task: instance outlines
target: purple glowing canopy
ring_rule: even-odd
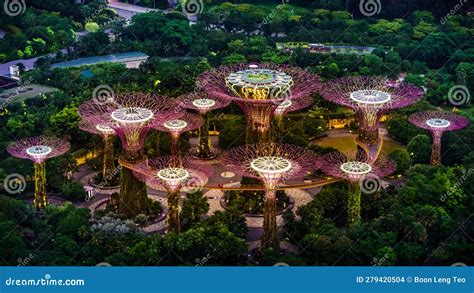
[[[336,151],[324,155],[317,159],[317,167],[330,176],[349,181],[359,181],[367,176],[374,175],[378,177],[384,177],[390,175],[396,171],[396,163],[387,156],[382,154],[377,159],[373,160],[363,151],[343,153]]]
[[[197,162],[191,157],[162,156],[150,159],[131,166],[134,176],[141,181],[145,183],[151,188],[171,192],[183,191],[191,193],[193,190],[202,188],[207,182],[209,178],[213,174],[211,166]]]
[[[239,146],[226,151],[222,154],[221,163],[232,170],[243,176],[260,179],[267,185],[270,184],[272,187],[289,179],[302,177],[308,172],[316,169],[316,154],[309,150],[298,146],[274,143],[260,143],[255,144]]]
[[[120,138],[124,148],[128,150],[139,150],[142,146],[147,134],[158,118],[165,118],[171,115],[176,115],[181,109],[177,106],[176,102],[167,97],[161,96],[156,94],[131,92],[133,93],[127,93],[115,94],[111,99],[101,102],[95,100],[91,100],[80,105],[78,111],[81,117],[89,123],[111,127]]]
[[[329,81],[324,87],[321,93],[326,100],[348,107],[356,111],[363,111],[369,108],[377,108],[380,112],[384,112],[405,107],[413,104],[420,100],[423,96],[423,89],[407,83],[380,77],[357,76],[359,77],[345,77]]]
[[[410,122],[420,128],[426,129],[435,132],[455,131],[466,127],[469,123],[469,121],[466,117],[449,112],[437,110],[430,110],[432,111],[427,111],[415,113],[410,116],[409,119]]]
[[[38,136],[36,137],[32,137],[21,139],[14,143],[9,146],[7,150],[12,156],[25,159],[28,159],[36,163],[42,163],[48,159],[59,156],[67,152],[70,148],[70,144],[66,140],[54,137],[42,136]]]

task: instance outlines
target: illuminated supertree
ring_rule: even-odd
[[[113,129],[120,139],[122,143],[123,151],[119,161],[124,166],[121,170],[119,211],[129,217],[133,217],[144,211],[148,208],[148,199],[145,185],[134,177],[131,170],[126,167],[130,164],[137,163],[145,158],[143,151],[143,144],[147,134],[158,118],[164,118],[175,113],[176,107],[175,103],[168,98],[154,94],[140,93],[124,93],[117,94],[112,98],[102,102],[91,100],[83,104],[79,108],[80,117],[87,117],[87,120],[94,124],[107,126]]]
[[[82,118],[79,124],[79,128],[83,131],[101,136],[103,141],[103,160],[102,177],[104,181],[114,168],[114,153],[113,142],[116,135],[114,130],[109,126],[105,125],[97,124],[92,121],[89,121],[87,116]]]
[[[392,174],[396,169],[396,163],[385,155],[380,155],[375,161],[369,158],[367,154],[363,151],[358,151],[345,154],[338,152],[334,152],[324,155],[318,159],[317,167],[330,176],[348,181],[349,185],[348,204],[347,202],[348,212],[348,224],[352,225],[360,220],[361,205],[361,185],[364,189],[364,192],[369,193],[377,191],[380,187],[380,178]]]
[[[234,148],[224,152],[222,156],[222,164],[230,168],[243,176],[259,179],[265,187],[264,218],[262,242],[262,247],[271,247],[279,250],[276,217],[276,191],[279,185],[289,179],[302,177],[308,172],[316,169],[316,155],[312,152],[306,149],[296,146],[272,143],[246,145]]]
[[[212,168],[206,165],[197,163],[188,157],[164,156],[144,161],[132,166],[135,176],[151,188],[158,190],[162,190],[168,192],[167,199],[168,205],[167,218],[168,230],[176,233],[180,233],[180,223],[179,196],[180,192],[193,193],[199,191],[207,182],[212,173]]]
[[[176,156],[180,155],[180,151],[179,142],[180,137],[183,133],[201,128],[204,124],[204,120],[201,116],[184,112],[179,112],[179,111],[165,117],[161,117],[157,119],[156,123],[154,123],[153,128],[164,132],[168,132],[171,137],[171,150],[172,155]]]
[[[381,117],[389,111],[405,107],[413,104],[422,98],[424,92],[421,88],[405,83],[399,83],[395,81],[379,77],[345,77],[330,81],[324,87],[322,91],[322,96],[327,100],[354,110],[359,124],[359,139],[364,143],[371,145],[376,144],[379,139],[379,126]]]
[[[448,131],[452,131],[459,130],[466,127],[469,123],[468,119],[464,117],[450,112],[442,111],[426,111],[412,114],[409,118],[410,122],[420,128],[427,129],[432,133],[433,143],[431,161],[431,165],[439,165],[441,162],[441,140],[444,132]]]
[[[12,156],[33,161],[34,165],[35,195],[34,193],[34,205],[38,210],[46,207],[48,203],[46,191],[46,171],[45,164],[46,160],[59,156],[67,152],[70,148],[69,142],[59,138],[43,136],[39,136],[37,137],[31,137],[20,140],[9,146],[7,150]]]
[[[309,96],[321,89],[321,84],[320,78],[300,68],[285,65],[267,64],[254,64],[250,65],[242,64],[229,66],[222,66],[216,69],[208,71],[197,77],[197,85],[211,95],[228,100],[235,101],[244,112],[247,120],[247,143],[266,142],[270,140],[269,131],[275,111],[281,103],[287,100],[293,101],[302,97]]]
[[[283,119],[288,113],[298,111],[308,107],[312,104],[312,100],[310,96],[303,96],[297,99],[289,99],[285,100],[281,103],[279,105],[276,109],[274,115],[277,123],[278,129],[278,135],[281,141],[284,130],[284,123]]]
[[[197,149],[195,154],[198,158],[207,159],[215,158],[215,154],[212,150],[212,146],[208,136],[209,130],[209,119],[208,114],[210,111],[227,107],[230,103],[230,100],[225,100],[221,98],[212,97],[205,93],[201,92],[196,92],[190,94],[184,95],[180,97],[181,104],[180,102],[181,107],[189,109],[194,109],[200,113],[204,120],[204,124],[199,130],[199,140]]]

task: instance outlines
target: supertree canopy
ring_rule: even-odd
[[[264,142],[269,140],[269,130],[275,111],[279,105],[288,100],[293,101],[310,95],[320,90],[321,86],[320,78],[300,68],[266,63],[264,64],[243,64],[227,66],[222,66],[216,69],[201,74],[197,79],[197,85],[206,91],[211,95],[236,102],[245,113],[247,120],[247,143],[258,142]]]
[[[158,118],[165,118],[169,115],[175,114],[177,108],[175,103],[168,98],[154,94],[142,93],[121,93],[103,102],[99,102],[95,100],[88,101],[79,107],[79,114],[92,123],[105,126],[112,128],[119,137],[122,143],[123,148],[123,152],[120,158],[121,164],[125,166],[138,162],[144,159],[143,148],[143,144],[147,134]],[[148,200],[145,185],[134,177],[131,170],[126,167],[121,169],[119,211],[129,217],[133,217],[144,211],[148,208]]]
[[[59,156],[67,152],[70,148],[69,142],[59,138],[43,136],[39,136],[37,137],[31,137],[20,140],[9,146],[7,150],[12,156],[33,161],[34,165],[35,194],[34,195],[34,205],[37,209],[41,209],[47,206],[48,202],[46,192],[46,175],[45,160]]]
[[[361,201],[361,186],[362,184],[366,192],[374,192],[380,188],[380,178],[392,174],[396,169],[396,163],[385,155],[379,155],[378,159],[372,160],[364,151],[353,152],[344,154],[336,151],[322,156],[318,159],[317,167],[330,176],[349,181],[348,208],[348,223],[353,224],[359,221],[361,209],[360,205]]]
[[[212,150],[212,146],[211,142],[208,137],[209,129],[209,120],[208,113],[213,110],[220,109],[226,107],[230,104],[230,100],[226,100],[221,98],[209,96],[207,93],[201,92],[195,92],[190,94],[184,95],[180,97],[181,104],[180,102],[181,107],[198,111],[204,119],[204,124],[199,130],[199,140],[197,149],[195,154],[198,158],[207,159],[215,158],[215,154]]]
[[[415,113],[410,116],[409,119],[410,122],[418,127],[429,130],[432,134],[433,139],[433,143],[431,161],[431,165],[439,165],[441,162],[441,140],[444,132],[449,131],[453,131],[458,130],[464,128],[469,124],[469,120],[464,117],[450,112],[442,111],[436,110],[438,111],[428,111]]]
[[[89,121],[87,117],[81,117],[81,121],[79,123],[79,128],[83,131],[101,136],[104,144],[103,149],[103,159],[102,178],[105,180],[111,173],[114,168],[114,153],[113,142],[116,135],[114,129],[109,126],[105,125],[97,124],[92,121]]]
[[[134,171],[134,175],[141,181],[146,183],[150,188],[167,191],[168,195],[168,207],[167,216],[168,230],[177,233],[180,231],[179,192],[193,193],[198,191],[205,185],[212,174],[212,170],[209,166],[195,162],[189,157],[163,156],[140,162],[132,167]]]
[[[280,184],[289,179],[302,177],[308,172],[316,169],[316,155],[312,152],[306,149],[296,146],[272,143],[265,143],[261,144],[246,145],[234,148],[224,152],[222,156],[222,164],[228,167],[246,177],[256,178],[262,182],[266,189],[266,193],[264,207],[264,221],[262,241],[262,247],[272,247],[279,250],[276,217],[276,190]]]
[[[171,137],[172,148],[171,146],[172,154],[176,156],[180,154],[179,139],[182,133],[183,133],[201,128],[204,124],[204,120],[201,116],[184,112],[175,112],[175,114],[170,115],[166,117],[159,118],[153,127],[159,131],[168,132]]]
[[[330,81],[324,87],[322,91],[322,96],[327,100],[354,110],[359,124],[359,140],[370,145],[377,143],[379,138],[379,126],[381,117],[388,112],[392,110],[402,108],[413,104],[422,98],[424,92],[421,88],[405,83],[400,83],[396,81],[378,77],[345,77]]]

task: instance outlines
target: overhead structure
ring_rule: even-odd
[[[432,135],[433,143],[431,159],[431,165],[437,165],[441,164],[441,140],[444,133],[448,131],[454,131],[459,130],[469,125],[469,121],[466,117],[449,112],[437,110],[429,111],[414,113],[409,118],[410,122],[420,128],[426,129],[430,131]]]
[[[211,96],[204,92],[195,92],[190,94],[184,95],[179,98],[181,107],[194,110],[198,112],[202,116],[204,120],[204,124],[199,130],[199,140],[197,149],[195,153],[195,156],[202,159],[211,159],[215,157],[215,152],[213,151],[211,142],[209,138],[209,114],[211,111],[227,107],[230,103],[230,100],[226,100],[221,98]]]
[[[93,134],[100,135],[102,139],[103,143],[103,158],[102,175],[103,181],[110,177],[115,167],[114,160],[114,150],[113,145],[116,134],[113,128],[107,125],[103,125],[95,123],[93,119],[89,120],[89,118],[86,114],[85,116],[81,116],[81,120],[79,123],[79,128],[84,131]]]
[[[359,137],[360,141],[366,144],[371,145],[377,144],[379,140],[379,131],[380,121],[383,115],[393,110],[405,107],[413,104],[420,100],[423,96],[423,89],[410,84],[380,77],[344,77],[327,82],[321,93],[323,97],[327,100],[346,107],[350,108],[355,111],[356,117],[359,124]]]
[[[380,155],[377,159],[373,160],[363,151],[344,153],[335,151],[322,156],[318,159],[317,166],[321,170],[328,175],[337,178],[345,180],[349,183],[349,190],[347,208],[348,225],[352,225],[360,221],[361,207],[361,185],[368,186],[366,192],[375,192],[380,188],[381,182],[381,178],[390,175],[396,171],[396,163],[385,155]],[[364,180],[370,180],[368,183]]]
[[[45,163],[48,159],[60,156],[65,153],[70,149],[70,144],[65,140],[54,137],[42,136],[32,137],[19,140],[7,147],[7,151],[13,156],[19,158],[28,159],[32,161],[34,165],[34,178],[35,184],[34,203],[35,209],[42,209],[47,206],[48,202],[46,191],[46,172]]]
[[[167,215],[167,219],[168,231],[176,233],[180,233],[180,211],[179,204],[180,192],[194,193],[200,190],[207,182],[212,173],[211,167],[203,164],[199,164],[190,157],[163,156],[140,162],[132,166],[135,176],[151,188],[158,190],[167,191],[167,197],[168,206]]]
[[[78,110],[81,117],[88,117],[87,120],[91,123],[112,128],[119,137],[121,141],[123,149],[119,162],[123,165],[121,172],[119,204],[119,212],[129,217],[134,217],[139,214],[144,212],[148,207],[148,201],[145,184],[138,180],[133,176],[132,172],[127,166],[144,160],[143,146],[146,136],[158,118],[163,119],[172,115],[176,115],[176,106],[175,102],[166,97],[154,94],[133,92],[135,93],[126,93],[116,94],[111,98],[103,102],[99,102],[95,100],[91,100],[81,105]]]
[[[171,137],[171,154],[175,156],[179,156],[180,152],[179,139],[183,133],[199,129],[204,125],[204,120],[201,116],[194,114],[183,112],[174,112],[176,113],[167,116],[158,118],[156,123],[154,124],[153,128],[163,132],[168,132]]]
[[[316,169],[316,155],[312,152],[301,147],[289,145],[272,143],[264,143],[260,144],[256,144],[240,146],[224,152],[222,156],[222,164],[231,170],[237,172],[241,175],[246,177],[255,178],[261,181],[266,189],[265,195],[263,233],[261,242],[261,246],[265,248],[270,248],[279,249],[279,245],[276,218],[276,191],[279,185],[289,179],[300,178],[306,175],[307,173]]]
[[[262,64],[242,64],[226,66],[222,66],[216,69],[208,71],[197,77],[197,85],[204,90],[211,96],[217,97],[236,102],[245,114],[247,121],[247,143],[268,142],[270,139],[269,131],[276,109],[285,101],[295,101],[310,96],[321,89],[321,81],[319,77],[300,68],[283,65],[266,63]]]

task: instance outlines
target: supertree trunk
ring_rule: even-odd
[[[171,155],[176,157],[180,155],[180,136],[174,136],[174,134],[171,138]]]
[[[180,232],[180,222],[179,201],[179,192],[169,192],[167,201],[168,203],[167,220],[168,230],[169,232],[178,233]]]
[[[284,135],[285,130],[285,126],[284,119],[282,116],[277,116],[275,117],[276,123],[276,127],[275,133],[276,141],[282,144]]]
[[[200,158],[208,159],[213,157],[214,155],[211,150],[211,144],[209,138],[209,118],[207,113],[202,115],[205,121],[203,126],[199,129],[199,140],[198,144],[197,153],[196,155]]]
[[[361,128],[359,131],[359,140],[364,143],[368,145],[374,145],[378,143],[379,139],[379,132],[378,128],[374,129],[369,129]]]
[[[45,163],[43,162],[41,163],[34,163],[34,172],[35,188],[34,201],[34,205],[36,209],[41,209],[45,208],[48,204],[46,192],[46,172]]]
[[[275,190],[268,190],[266,193],[264,205],[264,217],[263,230],[261,244],[262,248],[272,248],[278,251],[279,249],[279,243],[277,227],[276,218],[276,194]]]
[[[113,146],[114,136],[105,136],[103,140],[104,141],[103,158],[103,166],[102,177],[104,181],[106,180],[113,169],[115,168],[114,163],[114,150]]]
[[[350,182],[349,185],[347,213],[347,221],[349,226],[351,226],[359,222],[360,221],[361,213],[361,190],[359,182]]]
[[[441,134],[435,133],[433,133],[433,141],[432,150],[431,161],[431,165],[436,166],[441,164]]]
[[[124,166],[121,170],[120,191],[118,211],[130,218],[134,217],[139,214],[147,211],[148,207],[148,202],[146,185],[135,177],[132,171]],[[136,163],[142,161],[145,157],[141,151],[128,151],[124,150],[123,155],[123,159],[128,163]]]

